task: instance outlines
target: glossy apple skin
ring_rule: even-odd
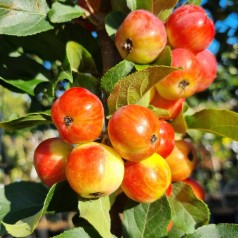
[[[169,100],[164,98],[157,92],[155,92],[154,96],[150,103],[151,105],[160,109],[163,109],[167,111],[169,115],[160,115],[159,119],[169,120],[174,119],[178,116],[182,109],[183,108],[183,104],[186,99],[184,98],[180,98],[176,100]]]
[[[175,139],[175,134],[173,126],[168,122],[162,119],[160,119],[160,144],[156,152],[164,158],[166,158],[172,151],[174,147]]]
[[[194,193],[198,200],[199,199],[204,201],[205,199],[205,190],[204,188],[198,181],[191,177],[188,178],[183,181],[183,182],[191,186],[192,189]]]
[[[198,160],[195,148],[191,142],[184,140],[176,140],[175,142],[173,151],[167,156],[165,160],[166,160],[171,170],[172,176],[172,180],[173,182],[182,181],[186,179],[191,175],[195,168],[197,164],[197,160]]]
[[[150,12],[142,9],[130,12],[124,20],[118,29],[115,36],[115,44],[122,58],[140,64],[147,64],[152,62],[157,58],[164,48],[167,42],[167,36],[164,23],[157,17]]]
[[[89,143],[81,144],[76,146],[70,154],[67,160],[66,167],[66,174],[69,184],[76,193],[82,197],[87,198],[94,198],[109,195],[115,191],[119,188],[123,179],[124,173],[124,163],[121,157],[110,147],[104,144],[93,142]]]
[[[215,27],[213,21],[207,16],[206,11],[202,7],[190,4],[186,4],[178,8],[171,14],[166,23],[166,29],[168,37],[168,41],[170,45],[174,48],[185,48],[190,50],[195,53],[202,51],[208,47],[214,38],[215,32]]]
[[[156,84],[155,86],[159,94],[164,98],[171,100],[177,100],[180,98],[187,98],[191,96],[196,93],[199,84],[201,80],[201,67],[195,55],[189,50],[181,48],[176,49],[172,50],[172,66],[177,67],[181,67],[182,69],[173,72],[163,79]]]
[[[102,131],[103,126],[104,122],[104,109],[102,104],[99,98],[94,94],[84,88],[78,87],[73,87],[63,93],[64,94],[54,102],[52,106],[51,113],[52,119],[61,137],[66,141],[73,144],[84,143],[93,141],[98,138]]]
[[[122,189],[127,196],[131,199],[138,202],[145,203],[150,203],[155,201],[164,195],[171,182],[171,172],[166,160],[156,153],[147,158],[142,161],[138,162],[127,161],[125,164],[125,173],[124,178],[122,184]]]
[[[54,184],[58,182],[62,181],[66,179],[65,168],[66,160],[71,151],[72,151],[73,147],[72,145],[64,141],[60,138],[50,138],[43,141],[37,146],[34,152],[34,165],[37,173],[42,182],[46,185],[50,187]]]
[[[210,86],[214,81],[216,79],[217,73],[217,61],[215,55],[207,49],[203,50],[205,51],[199,52],[196,56],[196,57],[201,66],[202,76],[201,83],[198,85],[197,92],[200,92],[204,90]]]
[[[154,153],[157,149],[159,145],[160,141],[160,136],[159,132],[160,128],[160,124],[158,118],[152,111],[145,107],[138,105],[130,104],[132,105],[127,105],[120,108],[113,114],[109,121],[108,126],[108,134],[113,147],[116,152],[121,155],[124,159],[132,161],[139,161],[144,159],[148,157]]]

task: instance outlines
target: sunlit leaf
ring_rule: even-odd
[[[47,14],[49,10],[48,4],[47,4],[46,0],[5,0],[0,0],[0,19],[1,17],[0,26],[0,34],[14,35],[19,36],[23,36],[32,35],[40,32],[47,31],[54,28],[47,20]]]
[[[236,140],[238,140],[238,113],[232,111],[220,109],[204,109],[192,115],[189,115],[185,116],[185,120],[187,124],[187,128],[190,129],[202,130],[202,131],[216,134],[220,136],[233,138],[231,139]]]

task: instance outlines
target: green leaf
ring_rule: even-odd
[[[20,90],[33,96],[35,95],[34,89],[35,91],[36,86],[43,82],[47,82],[48,81],[43,78],[41,79],[34,78],[32,79],[5,79],[1,77],[0,76],[0,80],[7,84],[15,87]]]
[[[134,66],[134,64],[133,63],[129,61],[124,60],[122,61],[112,68],[105,73],[101,80],[101,86],[107,93],[111,93],[112,92],[115,85],[120,79],[126,76],[130,73]]]
[[[65,231],[59,235],[55,236],[52,237],[55,238],[92,238],[92,237],[96,238],[95,234],[92,230],[92,232],[89,232],[85,231],[85,229],[81,227],[76,228],[70,229]]]
[[[115,34],[120,25],[124,19],[126,15],[120,12],[112,11],[105,17],[105,28],[107,32],[108,35],[113,39],[114,39]]]
[[[131,201],[127,205],[124,211],[123,228],[123,237],[126,238],[155,238],[153,237],[159,238],[165,237],[167,233],[167,227],[171,218],[171,214],[169,204],[165,196],[155,202],[151,203],[138,203]]]
[[[172,216],[172,220],[175,226],[186,233],[192,233],[194,230],[203,225],[208,224],[210,216],[209,210],[206,204],[202,201],[197,199],[193,192],[191,187],[189,185],[182,183],[178,182],[173,184],[172,194],[169,198],[169,202],[171,207]]]
[[[41,216],[45,209],[43,209],[45,202],[45,198],[47,194],[48,190],[46,187],[39,183],[27,182],[16,182],[8,185],[0,189],[0,220],[2,224],[0,234],[4,234],[8,233],[16,237],[24,237],[32,233],[38,223]]]
[[[171,50],[170,46],[166,46],[163,51],[153,64],[156,65],[160,65],[171,66],[172,62],[172,59]]]
[[[140,0],[129,0],[125,1],[127,2],[127,7],[132,11],[133,11],[137,9],[144,9],[150,11],[152,11],[153,7],[153,0],[146,0],[148,1]]]
[[[187,4],[191,4],[200,6],[202,2],[202,0],[187,0]]]
[[[12,120],[0,122],[0,128],[3,128],[10,131],[13,131],[39,125],[44,124],[48,124],[52,123],[51,116],[50,114],[46,113],[30,113],[25,116],[17,118]]]
[[[0,34],[13,35],[20,36],[24,36],[36,34],[40,32],[47,31],[54,28],[46,19],[49,8],[47,4],[46,0],[17,0],[19,1],[11,0],[0,0],[0,16],[1,20],[0,23]]]
[[[132,104],[137,104],[142,105],[146,107],[149,105],[149,97],[142,98],[154,85],[172,72],[178,69],[177,68],[164,66],[152,66],[145,69],[141,70],[123,78],[116,83],[114,89],[108,98],[108,106],[110,114],[114,113],[116,110],[125,105]],[[148,100],[142,100],[146,98]]]
[[[84,14],[84,10],[78,5],[77,4],[73,5],[67,5],[63,3],[58,2],[54,2],[56,3],[53,3],[51,10],[49,11],[48,16],[51,22],[56,23],[61,23],[70,21],[75,18],[77,18],[83,15]]]
[[[238,233],[238,225],[236,224],[221,224],[223,223],[216,225],[215,224],[211,224],[198,228],[194,233],[184,236],[184,238],[233,238],[237,237]]]
[[[204,109],[192,115],[186,116],[185,117],[188,129],[194,129],[212,133],[225,137],[229,137],[234,140],[238,140],[238,113],[232,111],[220,109]]]
[[[80,217],[83,218],[89,222],[98,232],[102,237],[106,237],[108,238],[113,237],[110,231],[111,225],[111,221],[109,212],[110,208],[110,201],[109,196],[104,196],[106,197],[101,197],[97,199],[92,200],[92,199],[79,200],[78,207],[80,213]]]
[[[96,71],[96,66],[94,61],[90,53],[81,45],[74,41],[69,41],[66,45],[66,52],[67,58],[70,64],[71,68],[72,71],[77,72],[81,71],[95,73]]]
[[[161,0],[159,1],[154,1],[153,12],[156,15],[163,21],[165,22],[171,13],[178,2],[178,0]]]

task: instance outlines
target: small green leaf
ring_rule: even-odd
[[[171,217],[171,213],[170,209],[169,204],[165,196],[160,199],[152,203],[138,203],[131,201],[127,205],[124,211],[123,228],[123,237],[126,238],[155,238],[153,237],[160,238],[165,237],[167,233],[167,227],[170,221]]]
[[[178,2],[178,0],[161,0],[159,1],[154,1],[154,6],[153,10],[154,14],[158,16],[162,21],[166,21],[169,16]]]
[[[107,93],[111,93],[112,92],[115,85],[120,79],[126,76],[130,73],[134,66],[134,64],[133,63],[129,61],[123,60],[115,66],[106,72],[104,76],[102,77],[101,82],[101,86]]]
[[[163,66],[151,66],[147,68],[142,70],[141,70],[123,78],[116,83],[114,89],[108,98],[108,106],[110,114],[114,113],[116,110],[125,105],[132,104],[138,104],[143,106],[148,107],[149,103],[148,97],[144,98],[148,100],[142,100],[143,96],[158,82],[178,68]]]
[[[150,11],[152,11],[153,7],[153,0],[146,0],[148,1],[140,0],[127,0],[127,7],[132,11],[136,10],[137,9],[144,9]]]
[[[203,225],[208,224],[210,216],[210,212],[206,204],[202,201],[197,199],[193,192],[191,187],[184,183],[177,182],[173,184],[172,194],[169,198],[169,202],[171,207],[172,216],[172,220],[175,226],[186,233],[190,233],[194,232],[194,230]]]
[[[56,23],[61,23],[70,21],[75,18],[77,18],[83,15],[84,14],[84,10],[78,5],[77,4],[73,5],[67,5],[63,3],[58,2],[54,2],[56,3],[53,3],[52,7],[48,14],[49,17],[51,22]]]
[[[229,137],[234,140],[238,140],[238,113],[232,111],[220,109],[204,109],[192,115],[186,116],[185,115],[185,120],[187,124],[188,129],[194,129],[212,133],[225,137]]]
[[[16,1],[14,0],[0,0],[0,16],[1,20],[0,23],[0,34],[13,35],[20,36],[24,36],[36,34],[40,32],[47,31],[54,28],[46,19],[49,8],[46,0],[27,0],[29,1],[21,0]]]
[[[52,123],[51,116],[50,114],[46,113],[30,113],[25,116],[15,119],[7,121],[1,122],[0,123],[0,128],[3,128],[10,131],[13,131],[39,125],[44,124],[48,124]]]
[[[172,62],[172,59],[171,50],[170,46],[166,46],[163,51],[153,64],[156,65],[160,65],[171,66]]]
[[[238,237],[238,225],[236,224],[225,224],[221,223],[217,225],[213,224],[206,225],[199,228],[193,233],[188,235],[184,236],[184,238],[233,238]]]
[[[87,220],[98,232],[102,237],[106,237],[108,238],[113,237],[110,231],[111,225],[111,221],[109,212],[110,208],[110,201],[109,196],[104,196],[106,197],[101,197],[97,199],[92,200],[92,199],[79,200],[78,207],[80,213],[80,217],[81,217]]]
[[[92,237],[96,238],[99,237],[94,235],[96,234],[92,231],[93,232],[84,231],[86,230],[82,227],[78,227],[76,228],[70,229],[63,232],[59,235],[55,236],[52,237],[55,238],[92,238]]]
[[[195,5],[200,6],[202,2],[202,0],[187,0],[187,4],[191,4]]]
[[[76,42],[72,41],[68,41],[66,45],[66,52],[67,58],[70,64],[71,68],[72,71],[77,72],[83,71],[84,72],[96,72],[96,66],[94,61],[90,53],[81,45]]]
[[[126,15],[120,12],[112,11],[105,17],[105,28],[107,32],[107,33],[113,40],[117,30],[124,19]]]
[[[48,81],[43,78],[41,79],[34,78],[32,79],[5,79],[1,77],[0,76],[0,80],[7,84],[8,84],[15,87],[20,90],[33,96],[35,95],[34,89],[35,91],[36,86],[43,82],[47,82]]]

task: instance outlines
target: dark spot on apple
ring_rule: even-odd
[[[194,160],[194,156],[191,150],[188,154],[188,158],[191,162],[192,161]]]
[[[125,43],[122,45],[122,49],[126,52],[126,56],[132,52],[133,48],[133,44],[131,39],[126,39]]]
[[[64,122],[66,126],[70,126],[71,125],[73,121],[72,117],[68,116],[65,116],[64,118]]]
[[[153,144],[157,141],[158,137],[157,139],[156,135],[152,135],[151,140],[151,144]]]
[[[180,81],[178,87],[182,88],[184,90],[190,83],[188,81],[184,79],[185,80]]]
[[[103,196],[103,193],[101,192],[97,192],[93,193],[90,193],[89,195],[95,198],[97,198]]]

